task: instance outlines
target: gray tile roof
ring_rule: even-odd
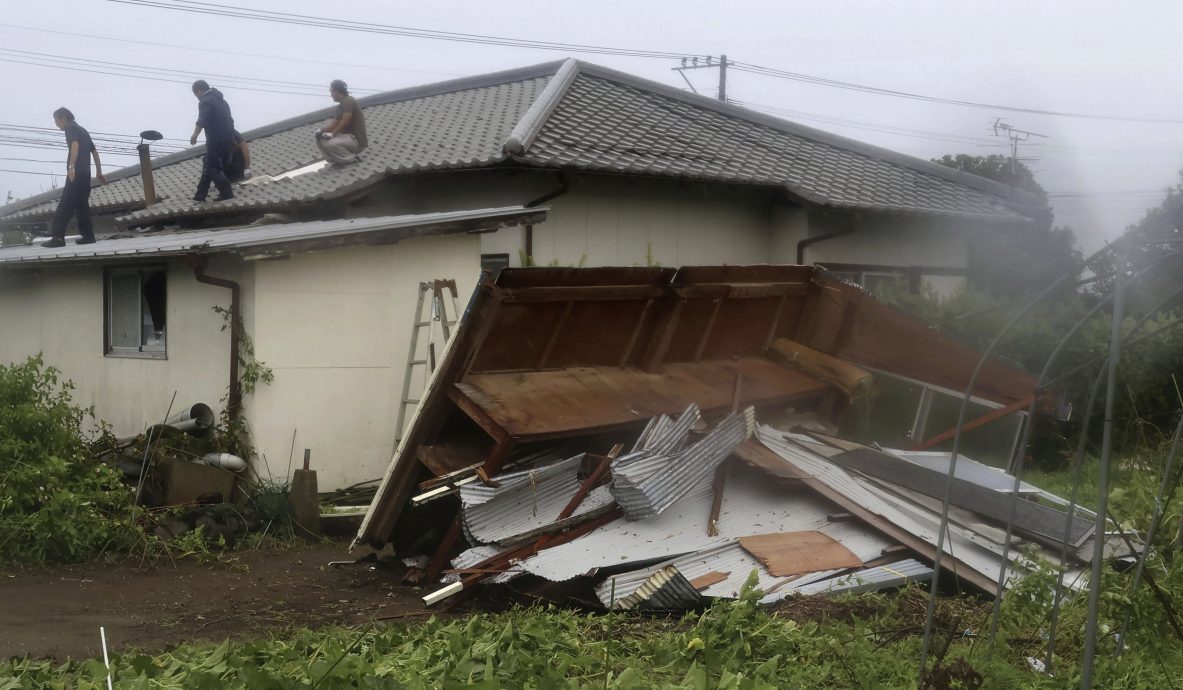
[[[102,237],[93,244],[48,248],[35,244],[0,247],[0,266],[34,265],[97,262],[133,259],[153,259],[200,254],[223,253],[240,254],[248,257],[295,253],[323,248],[402,240],[416,237],[454,233],[484,231],[543,220],[548,209],[544,207],[528,208],[519,206],[434,213],[256,225],[208,230],[136,233]]]
[[[578,74],[521,159],[543,165],[571,167],[609,172],[671,176],[727,182],[783,185],[808,202],[836,207],[1000,218],[1018,217],[996,196],[922,169],[919,165],[906,166],[863,144],[849,149],[804,128],[779,128],[735,116],[736,107],[703,108],[701,104],[590,74]]]
[[[520,164],[782,187],[802,201],[833,207],[985,218],[1006,222],[1022,221],[1038,208],[1029,195],[985,179],[590,64],[569,60],[375,95],[361,100],[371,143],[359,164],[316,171],[289,179],[239,188],[233,201],[196,204],[190,200],[199,175],[201,147],[157,159],[154,164],[159,204],[144,209],[138,165],[109,175],[110,183],[91,192],[94,211],[116,214],[118,223],[135,226],[190,217],[272,210],[295,204],[311,204],[348,194],[394,174],[489,165],[511,159]],[[250,143],[254,175],[279,175],[320,159],[311,131],[333,112],[327,108],[244,134]],[[59,192],[51,192],[0,207],[0,222],[42,221],[53,212]]]

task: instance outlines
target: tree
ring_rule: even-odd
[[[1047,205],[1047,194],[1026,165],[1016,161],[1013,168],[1010,158],[1001,155],[977,156],[957,154],[934,159],[935,163],[1016,187],[1033,195],[1038,200],[1031,224],[1015,228],[994,228],[975,233],[971,240],[968,269],[970,284],[976,288],[1004,298],[1015,298],[1042,288],[1056,276],[1081,267],[1082,258],[1075,244],[1074,234],[1069,227],[1054,227],[1053,216]]]

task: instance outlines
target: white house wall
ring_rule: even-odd
[[[176,390],[176,408],[201,401],[219,411],[228,388],[229,366],[229,334],[221,330],[223,319],[211,309],[215,305],[229,306],[229,290],[195,282],[191,268],[180,262],[169,262],[167,273],[167,360],[105,356],[103,267],[97,265],[0,271],[0,318],[4,324],[0,345],[0,363],[13,364],[41,351],[47,364],[55,366],[76,385],[73,401],[82,406],[95,405],[96,415],[110,423],[117,435],[131,435],[161,421]],[[240,270],[214,262],[207,273],[234,279],[242,277]]]
[[[690,183],[655,181],[622,177],[602,176],[575,178],[569,192],[550,201],[551,210],[545,223],[534,227],[533,254],[536,265],[631,266],[654,262],[666,266],[771,263],[771,204],[767,191]]]
[[[480,238],[464,234],[411,240],[388,246],[347,248],[292,256],[288,259],[256,262],[252,329],[257,358],[273,370],[275,382],[260,388],[247,401],[248,414],[260,460],[260,473],[285,476],[295,431],[294,466],[300,464],[303,448],[311,449],[312,468],[317,470],[320,490],[330,490],[381,477],[390,459],[419,282],[449,277],[457,280],[460,310],[467,303],[479,274]],[[413,381],[412,398],[422,390],[422,380]]]

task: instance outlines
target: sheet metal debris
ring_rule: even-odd
[[[678,444],[664,442],[660,437],[652,449],[644,449],[614,463],[611,490],[612,495],[630,520],[637,520],[659,514],[688,493],[721,463],[732,454],[736,447],[753,433],[755,422],[755,410],[749,407],[744,413],[730,415],[699,442],[681,452],[671,455],[665,454]],[[682,417],[689,417],[689,410]]]
[[[447,517],[424,576],[441,586],[423,598],[430,605],[482,585],[505,585],[558,601],[597,601],[607,609],[686,609],[716,598],[736,598],[752,576],[766,603],[797,594],[868,591],[930,580],[941,518],[935,495],[949,464],[947,453],[888,450],[834,435],[853,397],[876,395],[875,377],[892,376],[947,389],[965,388],[978,353],[937,333],[925,324],[805,267],[752,266],[667,269],[508,269],[478,288],[359,532],[358,539],[378,546],[397,534],[406,511],[434,510]],[[994,595],[1000,583],[1036,567],[1036,557],[1064,567],[1070,587],[1080,588],[1093,537],[1078,530],[1070,536],[1066,562],[1058,563],[1067,501],[1025,482],[1012,494],[1013,476],[962,457],[944,552],[962,586]],[[1003,407],[1031,397],[1032,378],[992,359],[983,366],[975,396]],[[1024,522],[1006,546],[1002,513],[1017,499]],[[1128,551],[1104,535],[1108,558]],[[1082,525],[1090,513],[1076,509]]]

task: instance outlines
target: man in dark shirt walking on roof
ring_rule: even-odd
[[[192,86],[193,95],[199,100],[197,123],[190,141],[192,145],[196,145],[197,139],[204,128],[206,136],[206,153],[204,157],[202,173],[193,201],[205,202],[211,182],[216,186],[219,192],[218,201],[233,199],[233,191],[224,169],[231,156],[236,144],[234,123],[230,108],[219,90],[210,88],[205,80],[197,80]]]
[[[42,246],[50,248],[64,246],[66,229],[71,217],[76,215],[80,237],[75,244],[89,244],[95,242],[89,207],[89,198],[91,186],[90,157],[94,159],[96,176],[100,184],[107,182],[102,172],[100,157],[87,130],[77,124],[71,111],[63,107],[53,112],[54,124],[65,133],[68,151],[66,182],[52,224],[52,238]]]
[[[368,143],[362,110],[355,98],[349,95],[347,84],[340,79],[330,82],[330,95],[338,104],[337,115],[322,128],[316,131],[316,139],[318,146],[328,162],[337,165],[352,163],[358,160],[358,154],[367,147]]]

